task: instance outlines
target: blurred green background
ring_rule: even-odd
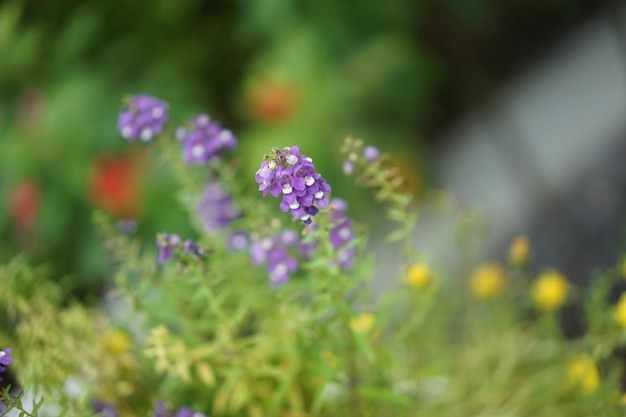
[[[371,201],[341,174],[340,144],[345,136],[358,136],[390,153],[409,179],[409,186],[419,195],[430,186],[428,152],[437,142],[438,135],[467,107],[484,99],[525,63],[543,53],[549,44],[602,7],[605,2],[565,0],[401,0],[385,2],[320,0],[312,1],[130,1],[125,2],[61,0],[53,1],[3,1],[0,6],[0,262],[22,251],[34,262],[49,262],[58,278],[70,276],[79,295],[96,295],[102,290],[111,267],[91,223],[91,210],[98,207],[117,217],[138,217],[140,233],[149,243],[160,230],[186,234],[190,224],[176,201],[172,178],[152,161],[149,147],[130,145],[115,131],[122,96],[144,92],[169,102],[171,127],[182,123],[195,113],[207,113],[233,130],[239,139],[243,171],[251,177],[270,147],[298,144],[315,162],[334,187],[334,194],[349,200],[356,218],[367,219]]]

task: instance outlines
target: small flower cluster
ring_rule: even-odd
[[[147,142],[153,140],[155,136],[161,133],[167,121],[168,111],[169,107],[167,103],[156,98],[146,95],[133,95],[128,99],[126,108],[120,114],[118,120],[118,129],[122,136],[128,140],[133,141],[137,139]]]
[[[208,115],[201,114],[192,118],[187,127],[179,127],[176,131],[176,138],[182,142],[183,146],[183,158],[189,164],[205,164],[217,156],[222,149],[231,149],[237,147],[237,140],[230,130],[222,128],[220,124],[212,121]]]
[[[208,417],[204,414],[187,407],[182,407],[172,413],[163,401],[157,401],[154,407],[153,417]],[[104,417],[118,417],[119,415],[118,411],[113,405],[99,401],[94,401],[92,404],[92,409],[95,414],[101,415]]]
[[[226,191],[219,182],[208,182],[205,187],[204,192],[197,206],[196,212],[202,223],[209,233],[215,233],[219,231],[228,224],[242,216],[242,212],[240,208],[235,205],[233,201],[233,196]]]
[[[329,240],[334,249],[337,254],[337,260],[341,268],[348,269],[352,267],[353,258],[355,254],[356,250],[352,243],[355,237],[352,228],[352,219],[346,215],[348,204],[343,200],[335,197],[330,204],[331,214],[331,219],[334,225],[329,232]]]
[[[13,349],[9,348],[4,348],[6,349],[0,350],[0,374],[5,372],[6,370],[6,366],[7,366],[12,363],[13,359],[10,355]],[[0,375],[0,383],[3,379]]]
[[[202,251],[192,239],[187,239],[183,244],[180,237],[175,234],[162,233],[157,235],[156,243],[158,250],[158,263],[161,265],[168,261],[174,254],[176,250],[180,248],[182,243],[182,248],[184,253],[191,254],[197,256],[202,256]]]
[[[172,414],[167,408],[163,401],[158,401],[155,405],[153,417],[168,417],[173,415],[173,417],[206,417],[206,415],[202,413],[187,407],[182,407],[177,410]]]
[[[325,179],[317,172],[311,158],[301,153],[297,146],[293,146],[282,149],[274,148],[269,155],[265,158],[255,176],[256,181],[259,185],[259,189],[265,198],[268,191],[275,197],[283,196],[280,205],[281,210],[285,212],[290,211],[293,217],[301,220],[306,224],[310,224],[313,216],[317,214],[319,210],[328,206],[329,202],[328,195],[331,191],[331,187],[327,184]]]
[[[258,265],[267,264],[267,272],[268,270],[271,285],[276,286],[289,282],[291,274],[297,271],[298,267],[298,260],[289,254],[289,249],[293,247],[298,247],[300,240],[296,232],[289,230],[272,237],[267,237],[253,242],[250,246],[249,250],[251,258],[253,264]]]
[[[357,164],[366,164],[374,162],[378,160],[380,156],[379,150],[373,146],[367,146],[362,148],[363,144],[361,140],[356,140],[348,139],[341,152],[347,154],[347,158],[344,162],[342,167],[345,175],[352,175],[355,171]]]
[[[347,138],[341,149],[341,153],[345,155],[346,159],[343,165],[343,170],[346,175],[350,175],[354,173],[358,167],[361,174],[357,181],[374,190],[374,196],[380,201],[391,203],[393,199],[392,196],[398,196],[402,195],[401,186],[406,184],[405,178],[401,176],[398,169],[394,167],[387,167],[385,163],[387,155],[381,155],[376,147],[372,146],[363,146],[363,140],[357,139]]]
[[[329,205],[331,225],[329,232],[329,240],[336,255],[336,261],[342,269],[351,269],[356,249],[353,244],[355,235],[352,229],[352,219],[346,215],[348,204],[342,199],[338,198],[334,198]],[[298,244],[298,248],[303,257],[308,260],[313,258],[319,245],[318,238],[307,242],[301,241]],[[307,226],[307,232],[310,233],[317,230],[317,222]]]

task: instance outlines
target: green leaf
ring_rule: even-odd
[[[400,229],[396,230],[388,235],[385,240],[389,243],[393,243],[397,242],[401,240],[405,237],[406,233],[406,232],[403,227],[403,229]]]

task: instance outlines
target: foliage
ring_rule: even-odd
[[[262,199],[245,164],[238,163],[237,152],[220,153],[200,164],[187,164],[180,151],[197,137],[187,134],[179,141],[167,132],[144,146],[178,183],[172,190],[188,213],[194,230],[168,230],[153,243],[131,234],[107,214],[98,211],[92,217],[116,265],[115,284],[99,309],[74,301],[70,286],[48,279],[49,269],[32,266],[21,256],[1,266],[0,317],[0,346],[11,346],[15,360],[6,367],[16,371],[21,389],[4,388],[0,393],[9,408],[30,415],[94,415],[104,403],[115,416],[163,415],[166,408],[181,416],[190,409],[211,416],[414,416],[418,415],[535,416],[621,415],[623,411],[620,366],[625,342],[623,300],[613,309],[608,294],[622,280],[621,265],[596,277],[587,292],[577,291],[559,272],[548,269],[535,279],[526,268],[531,243],[517,238],[507,264],[464,265],[455,277],[432,271],[416,249],[411,236],[417,219],[402,177],[386,158],[353,138],[346,141],[342,150],[359,183],[372,191],[396,226],[388,244],[399,245],[406,263],[399,273],[387,272],[398,284],[374,300],[371,288],[375,265],[366,245],[366,228],[344,218],[347,207],[333,199],[327,207],[321,189],[306,188],[299,203],[310,197],[306,217],[280,213],[274,198]],[[292,146],[271,150],[256,175],[261,186],[269,174],[262,169],[280,171],[278,197],[287,195],[322,181],[313,164],[318,154]],[[229,203],[240,208],[242,215],[221,219],[219,230],[207,224],[205,183],[221,183],[220,198],[209,202],[223,205],[226,191]],[[571,340],[563,336],[559,323],[561,307],[567,303],[584,305],[585,317],[584,336]],[[188,128],[199,129],[206,144],[225,130],[196,118]],[[247,237],[243,246],[232,245],[234,235]],[[270,279],[277,271],[288,276],[279,282]],[[32,407],[24,401],[25,393],[33,398]]]

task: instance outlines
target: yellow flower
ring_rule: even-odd
[[[561,274],[555,271],[550,271],[542,274],[538,277],[532,285],[531,292],[536,306],[541,310],[547,311],[556,309],[562,306],[566,298],[568,290],[568,283],[565,277]]]
[[[375,318],[374,314],[370,313],[363,313],[358,315],[351,319],[350,324],[352,331],[356,333],[365,334],[369,333],[374,326]]]
[[[511,264],[518,267],[522,266],[526,264],[528,260],[530,251],[530,243],[528,237],[525,235],[518,235],[512,242],[509,249],[509,259]]]
[[[626,328],[626,293],[623,293],[620,298],[613,312],[614,318],[619,325]]]
[[[473,293],[478,299],[485,300],[492,298],[500,292],[504,284],[505,278],[505,272],[501,265],[495,262],[481,264],[475,271],[471,279],[470,285]]]
[[[574,359],[570,365],[569,370],[569,381],[571,385],[576,386],[584,393],[588,394],[596,390],[600,383],[600,378],[598,370],[593,360],[587,356],[581,356]]]
[[[105,345],[108,351],[115,354],[122,354],[127,352],[131,350],[132,345],[132,341],[126,332],[118,329],[107,331],[105,338]]]
[[[404,280],[406,284],[413,288],[417,289],[421,289],[425,288],[430,285],[433,279],[432,274],[427,264],[423,262],[419,262],[412,265],[408,270]]]

